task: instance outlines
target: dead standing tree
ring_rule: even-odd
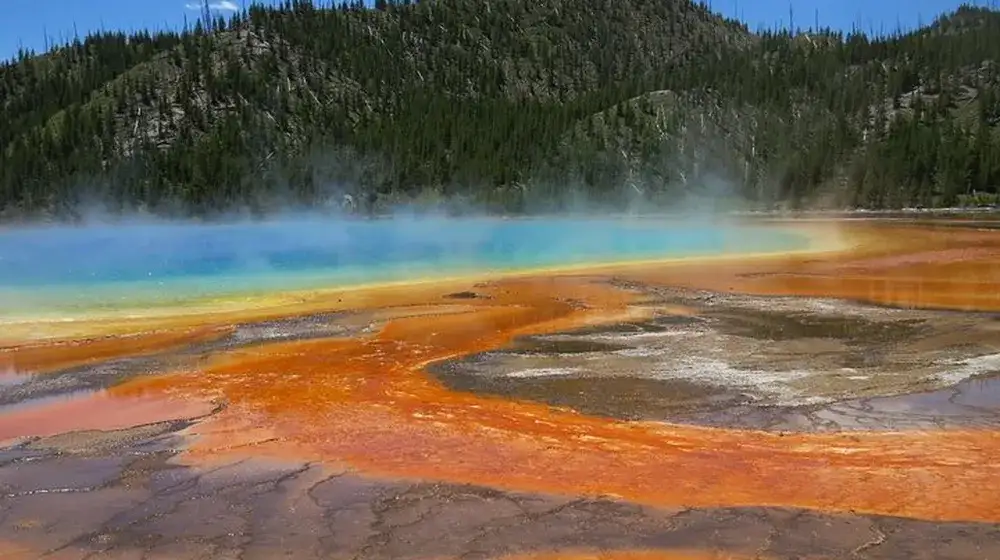
[[[202,0],[202,12],[201,16],[203,21],[203,25],[206,33],[210,33],[212,31],[213,23],[210,2],[209,4],[209,0]]]

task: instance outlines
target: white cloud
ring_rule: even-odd
[[[214,11],[238,11],[239,7],[236,3],[230,0],[222,0],[210,3],[209,8]],[[201,3],[191,2],[185,4],[186,9],[195,10],[201,10],[203,6]]]

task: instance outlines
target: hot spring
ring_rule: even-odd
[[[648,219],[468,219],[412,218],[368,221],[288,218],[263,222],[210,225],[168,223],[24,228],[0,231],[0,320],[10,321],[35,317],[70,318],[103,310],[146,309],[216,298],[242,298],[285,292],[470,275],[491,274],[633,261],[809,249],[812,240],[803,232],[777,226],[679,222]]]

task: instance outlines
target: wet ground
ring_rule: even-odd
[[[175,448],[183,442],[171,433],[183,425],[162,424],[109,434],[82,434],[38,440],[0,453],[0,515],[4,536],[17,539],[23,553],[10,546],[0,552],[4,558],[35,557],[42,550],[47,558],[377,558],[490,558],[555,550],[712,550],[742,558],[854,558],[951,560],[1000,557],[1000,525],[983,523],[935,523],[896,517],[861,515],[833,515],[793,508],[651,508],[602,497],[581,498],[506,492],[486,487],[371,478],[355,472],[308,463],[288,464],[251,458],[200,470],[175,463]]]
[[[662,312],[652,320],[583,329],[574,332],[525,337],[506,347],[433,366],[430,371],[451,389],[537,401],[593,414],[631,420],[649,420],[776,430],[852,430],[976,426],[997,426],[1000,420],[1000,315],[884,308],[839,301],[718,294],[636,286],[628,287],[651,295],[645,305]],[[687,315],[668,314],[679,307],[688,311]]]
[[[384,297],[377,305],[242,323],[167,349],[114,354],[31,372],[9,359],[0,374],[0,558],[496,558],[520,554],[645,552],[678,558],[1000,558],[1000,501],[987,489],[1000,473],[995,461],[1000,420],[1000,315],[990,307],[1000,284],[1000,254],[958,238],[892,255],[873,251],[836,264],[822,260],[707,272],[704,279],[667,274],[654,281],[645,273],[615,273],[558,280],[474,284],[403,304]],[[781,297],[787,278],[826,279],[840,272],[881,288],[834,299],[805,294]],[[935,256],[966,271],[965,284],[980,311],[956,301],[925,269]],[[920,292],[904,291],[916,271],[924,274]]]
[[[318,339],[343,339],[367,335],[380,329],[388,319],[418,316],[428,311],[422,308],[404,308],[388,311],[324,313],[234,325],[226,334],[163,351],[123,357],[40,373],[18,371],[14,364],[8,364],[5,371],[0,360],[0,415],[47,402],[57,402],[102,391],[126,381],[138,377],[196,367],[214,355],[235,350],[259,347],[267,344]],[[434,308],[434,314],[448,313],[460,308]]]
[[[609,498],[517,493],[479,486],[376,478],[345,468],[247,457],[200,469],[177,459],[195,422],[177,420],[122,430],[81,432],[23,440],[0,451],[0,540],[10,557],[103,558],[272,558],[292,552],[295,558],[487,558],[555,550],[709,550],[751,558],[1000,558],[1000,525],[991,523],[931,522],[888,516],[833,514],[788,507],[655,508]],[[971,426],[996,428],[1000,419],[1000,344],[993,315],[897,310],[834,302],[721,295],[642,287],[654,296],[645,305],[694,311],[691,315],[661,315],[654,319],[518,339],[506,348],[436,365],[431,371],[451,389],[540,401],[594,415],[782,431],[920,429]],[[377,326],[372,315],[343,313],[240,326],[230,336],[175,352],[108,362],[40,376],[6,376],[0,386],[1,414],[111,386],[123,379],[199,361],[221,349],[248,348],[277,339],[354,335]],[[730,362],[677,362],[697,356],[726,356]]]
[[[59,400],[78,395],[99,391],[140,375],[150,375],[197,365],[199,361],[218,352],[273,342],[322,338],[356,336],[378,326],[372,314],[350,314],[336,313],[236,325],[231,333],[218,338],[148,355],[130,356],[42,373],[19,372],[11,364],[8,371],[0,373],[0,414],[36,404],[41,400]]]

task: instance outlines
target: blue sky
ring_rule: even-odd
[[[59,43],[72,38],[75,30],[82,36],[89,31],[104,29],[181,28],[186,18],[193,21],[200,13],[187,5],[200,0],[3,0],[3,10],[0,19],[0,60],[14,56],[20,46],[40,51],[44,50],[47,36]],[[926,23],[941,13],[961,5],[961,0],[791,0],[796,26],[807,27],[812,25],[817,11],[822,25],[848,30],[859,20],[864,29],[895,28],[898,22],[907,28],[915,26],[921,18]],[[787,26],[789,18],[789,0],[711,0],[712,9],[743,20],[753,29],[778,25]],[[250,0],[209,0],[219,13],[228,13]]]
[[[44,50],[46,34],[57,43],[72,39],[75,29],[82,38],[89,31],[102,30],[120,30],[182,28],[186,18],[193,23],[199,16],[201,0],[0,0],[3,9],[0,18],[0,60],[15,56],[20,46],[38,51]],[[218,14],[229,14],[250,0],[209,0]]]
[[[713,10],[746,22],[753,31],[760,28],[789,27],[789,6],[791,5],[794,26],[800,28],[813,27],[818,15],[820,26],[849,31],[859,23],[862,31],[890,32],[900,26],[907,30],[916,27],[921,23],[928,24],[939,15],[953,10],[964,3],[988,6],[989,1],[935,0],[790,0],[709,0]]]

